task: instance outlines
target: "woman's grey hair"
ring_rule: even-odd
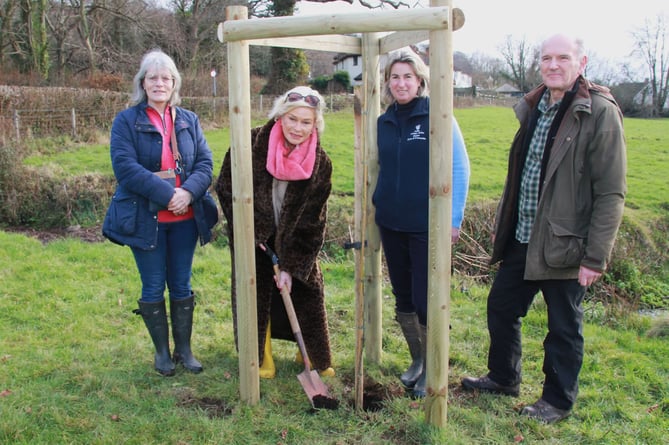
[[[269,118],[278,119],[293,109],[301,107],[311,108],[315,110],[315,126],[319,134],[323,133],[325,127],[324,116],[325,103],[323,97],[316,91],[307,86],[298,86],[283,94],[274,101],[273,107],[269,114]],[[315,107],[311,105],[304,99],[308,96],[314,96],[319,100]],[[301,99],[289,102],[288,97],[291,93],[296,93],[302,97]]]
[[[132,105],[136,105],[148,99],[143,86],[143,82],[147,72],[152,68],[159,69],[167,69],[171,74],[174,80],[174,86],[172,94],[169,101],[169,105],[176,106],[181,102],[180,94],[180,90],[182,83],[182,78],[172,58],[159,49],[152,49],[143,56],[140,67],[133,80],[133,90],[130,102]]]
[[[384,75],[383,100],[385,104],[392,104],[395,100],[390,90],[390,78],[392,67],[397,63],[405,63],[409,64],[420,81],[420,85],[417,92],[417,97],[427,97],[429,94],[429,68],[420,57],[414,52],[410,50],[401,50],[390,57],[385,69]]]

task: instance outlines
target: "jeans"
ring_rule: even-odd
[[[557,408],[570,410],[574,404],[578,391],[578,378],[583,360],[584,341],[582,333],[583,310],[581,305],[585,294],[585,287],[581,286],[576,279],[528,281],[524,279],[527,245],[512,240],[506,248],[499,271],[496,276],[488,296],[487,315],[490,343],[488,359],[489,377],[497,383],[504,385],[514,385],[521,382],[521,318],[526,315],[536,294],[541,290],[547,307],[548,323],[548,333],[543,341],[544,351],[543,371],[545,376],[542,398]]]
[[[427,326],[428,238],[428,232],[403,232],[391,230],[379,226],[380,235],[393,292],[395,297],[396,311],[407,313],[416,312],[420,325]]]
[[[196,224],[194,219],[184,221],[158,224],[158,238],[155,250],[144,250],[132,248],[133,253],[142,283],[141,302],[159,302],[164,300],[164,292],[166,283],[169,290],[170,299],[175,300],[185,299],[191,297],[191,287],[190,282],[192,270],[192,266],[198,235]]]

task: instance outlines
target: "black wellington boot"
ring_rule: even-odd
[[[173,356],[176,363],[182,363],[185,368],[194,373],[199,373],[203,371],[202,365],[193,355],[191,349],[191,340],[193,316],[193,312],[195,305],[194,293],[189,298],[177,300],[170,300],[170,311],[171,317],[173,338],[175,343],[175,347]]]
[[[153,342],[155,348],[154,367],[162,376],[173,376],[175,373],[175,365],[170,356],[169,341],[169,331],[166,310],[165,301],[155,302],[144,302],[138,300],[139,308],[133,311],[136,314],[141,315]]]
[[[419,323],[419,331],[421,342],[421,352],[423,363],[423,369],[421,374],[414,386],[413,391],[413,396],[416,398],[424,398],[426,395],[426,374],[427,372],[425,360],[426,359],[427,331],[427,326],[421,325]]]
[[[421,341],[419,331],[419,325],[417,317],[415,313],[406,313],[396,311],[396,319],[400,326],[408,346],[412,362],[406,371],[400,376],[400,380],[406,388],[413,388],[423,371],[423,358],[421,354]]]

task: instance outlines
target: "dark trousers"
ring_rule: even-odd
[[[547,307],[548,323],[548,333],[543,341],[544,351],[543,371],[545,376],[542,398],[559,409],[571,409],[578,393],[578,377],[583,361],[583,348],[582,323],[583,315],[582,302],[585,292],[585,287],[581,286],[576,279],[528,281],[524,279],[527,245],[514,241],[510,242],[505,251],[501,265],[489,293],[487,307],[487,319],[490,338],[490,344],[488,360],[489,376],[495,382],[505,385],[513,385],[521,382],[521,318],[526,315],[535,295],[541,290]]]
[[[393,293],[395,297],[396,311],[408,313],[416,312],[420,325],[427,325],[427,306],[428,232],[401,232],[379,227],[381,239]]]
[[[174,301],[191,297],[191,279],[193,259],[198,237],[197,227],[193,218],[185,221],[170,223],[159,223],[156,248],[152,250],[144,250],[132,248],[133,253],[142,283],[141,300],[145,302],[158,302],[164,300],[164,292],[166,284],[169,290],[170,298]]]

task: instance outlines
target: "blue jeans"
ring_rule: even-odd
[[[490,340],[488,360],[489,376],[493,381],[503,385],[513,385],[521,382],[521,362],[522,352],[521,329],[521,318],[526,316],[536,294],[541,290],[547,307],[548,331],[543,343],[544,349],[543,371],[545,376],[543,387],[542,398],[559,409],[571,409],[576,399],[578,391],[578,377],[582,366],[584,350],[584,341],[582,333],[583,312],[582,303],[586,289],[575,279],[529,281],[524,279],[527,245],[511,240],[508,244],[498,271],[488,296],[487,309],[487,317]]]
[[[175,300],[185,299],[191,297],[191,287],[190,283],[194,254],[197,242],[198,233],[194,219],[172,223],[159,223],[157,244],[155,250],[144,250],[132,248],[133,253],[142,283],[141,302],[159,302],[164,300],[164,292],[166,283],[169,290],[170,299]]]
[[[381,240],[384,252],[390,280],[396,304],[396,311],[408,313],[416,312],[420,325],[427,326],[427,308],[428,232],[401,232],[387,229],[379,226]]]

